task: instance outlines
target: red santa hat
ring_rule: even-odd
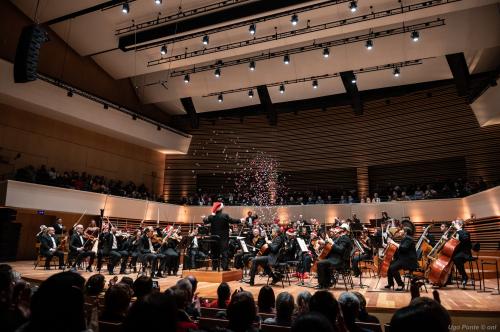
[[[286,231],[286,234],[290,236],[294,236],[296,235],[295,230],[296,229],[290,228]]]
[[[214,204],[213,202],[212,211],[212,215],[213,215],[217,214],[215,213],[222,210],[224,206],[222,202],[215,202]]]

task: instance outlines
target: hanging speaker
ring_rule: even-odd
[[[31,25],[24,28],[19,39],[16,52],[14,67],[14,79],[15,83],[24,83],[36,80],[37,78],[37,71],[40,46],[48,40],[48,35],[45,29],[38,25]]]

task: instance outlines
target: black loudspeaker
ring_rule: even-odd
[[[19,39],[16,52],[14,67],[14,79],[15,83],[24,83],[36,80],[37,78],[37,71],[40,46],[48,40],[48,35],[45,29],[44,29],[39,25],[31,25],[24,28]]]

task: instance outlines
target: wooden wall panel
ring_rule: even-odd
[[[313,110],[294,113],[279,114],[278,126],[269,126],[266,116],[246,116],[241,123],[240,118],[200,119],[200,128],[196,130],[187,130],[194,135],[188,156],[171,156],[166,159],[166,167],[164,192],[166,197],[173,200],[196,190],[196,179],[197,175],[226,172],[232,175],[239,172],[260,151],[277,159],[283,172],[304,172],[301,181],[312,188],[316,186],[314,176],[315,170],[328,170],[376,166],[451,158],[464,158],[467,176],[482,176],[486,181],[493,182],[500,179],[500,126],[481,128],[464,98],[457,96],[455,86],[449,86],[426,90],[391,99],[389,103],[382,99],[365,103],[364,115],[356,117],[350,107],[331,107],[325,110]],[[459,174],[463,168],[457,166]],[[415,174],[408,174],[409,179]],[[328,186],[328,182],[321,184]]]

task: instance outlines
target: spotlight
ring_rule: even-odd
[[[254,71],[256,69],[256,65],[255,61],[251,61],[249,65],[249,69],[252,71]]]
[[[103,108],[106,110],[110,107],[106,104],[103,104]]]
[[[161,5],[162,4],[162,0],[155,0],[155,4],[157,5]]]
[[[184,77],[184,81],[186,84],[190,82],[190,75],[188,74],[187,73]]]
[[[313,89],[317,89],[318,87],[318,81],[317,80],[313,80],[312,85]]]
[[[167,51],[167,46],[165,45],[163,45],[160,50],[161,55],[166,55]]]
[[[284,56],[283,60],[284,64],[287,64],[287,66],[290,62],[290,57],[288,54]]]
[[[279,87],[279,92],[282,94],[284,94],[285,90],[285,88],[284,84],[281,84]]]
[[[159,132],[161,129],[161,128],[158,124],[157,129]]]
[[[373,49],[373,41],[370,39],[369,38],[366,42],[365,47],[366,45],[367,50],[369,50]]]
[[[357,1],[351,1],[349,4],[349,8],[352,13],[353,11],[353,13],[357,11],[358,8]]]
[[[355,74],[354,74],[352,79],[351,82],[352,84],[356,84],[357,83],[357,79]]]
[[[208,45],[209,43],[209,37],[210,36],[207,35],[203,36],[202,41],[202,42],[204,45]]]
[[[293,14],[291,18],[291,23],[294,27],[295,26],[298,24],[299,19],[297,14]]]
[[[220,68],[216,68],[214,72],[215,77],[218,78],[221,76],[221,72]]]
[[[249,98],[253,98],[254,97],[254,93],[253,90],[249,90],[248,92],[248,96]]]
[[[256,24],[252,23],[249,28],[249,32],[252,36],[253,35],[256,33]]]
[[[328,58],[330,54],[330,52],[329,48],[324,48],[323,51],[323,56],[324,58]]]
[[[130,10],[129,4],[128,3],[124,3],[122,6],[122,11],[124,14],[128,14]]]
[[[218,102],[221,103],[223,102],[223,96],[224,95],[220,94],[218,96]]]
[[[412,42],[417,42],[419,39],[419,32],[417,31],[412,31],[411,34],[411,39],[414,41]]]
[[[67,95],[68,97],[72,97],[73,96],[73,92],[70,90],[68,90]]]
[[[400,75],[400,69],[397,67],[395,67],[393,71],[393,75],[396,77],[399,77]]]

